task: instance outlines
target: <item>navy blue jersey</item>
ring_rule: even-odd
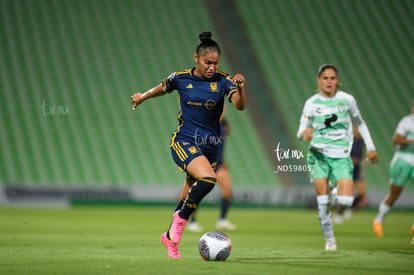
[[[202,78],[194,75],[194,68],[170,74],[162,83],[163,91],[169,93],[177,89],[179,96],[179,112],[178,116],[179,124],[178,128],[173,135],[171,144],[177,141],[183,141],[190,142],[202,147],[212,145],[216,146],[221,143],[220,136],[220,118],[223,111],[224,101],[226,96],[230,99],[233,93],[236,92],[236,86],[229,80],[228,75],[224,72],[219,72],[209,79]]]

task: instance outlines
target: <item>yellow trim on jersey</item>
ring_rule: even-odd
[[[175,142],[176,135],[177,133],[177,129],[176,132],[175,130],[171,139],[170,147],[172,147]]]
[[[224,76],[228,76],[229,74],[227,72],[223,71],[219,71],[216,73],[223,75]]]
[[[184,121],[181,117],[182,115],[182,111],[180,103],[180,93],[178,93],[178,99],[179,113],[178,115],[179,125],[176,131],[174,131],[171,141],[170,147],[175,143],[175,139],[178,132],[180,132],[180,129],[184,123]]]
[[[176,72],[176,75],[191,74],[191,70],[193,69],[186,69],[184,70],[183,70]]]
[[[233,90],[232,90],[229,92],[227,98],[228,96],[228,98],[231,103],[231,98],[233,94],[237,92],[237,90],[235,89]]]
[[[175,72],[176,75],[191,74],[192,74],[192,69],[194,68],[189,68],[191,69],[186,69],[179,71]],[[221,75],[224,76],[229,76],[229,74],[227,72],[223,71],[217,71],[216,73]]]

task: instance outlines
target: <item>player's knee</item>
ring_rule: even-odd
[[[346,206],[352,206],[354,199],[354,197],[352,196],[338,196],[337,198],[338,204]]]
[[[317,204],[320,205],[325,205],[329,204],[329,195],[319,195],[321,196],[317,196]]]
[[[329,195],[319,195],[321,196],[317,196],[318,212],[318,216],[321,221],[327,221],[325,220],[329,219]]]

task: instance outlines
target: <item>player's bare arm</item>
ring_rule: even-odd
[[[156,97],[159,96],[166,94],[165,93],[162,87],[162,84],[160,84],[148,90],[144,93],[137,93],[133,94],[130,98],[131,101],[133,106],[133,110],[135,110],[137,107],[139,105],[144,101],[150,98]]]
[[[392,140],[393,144],[397,145],[401,145],[403,146],[405,145],[414,143],[414,140],[412,140],[405,138],[406,137],[399,135],[401,134],[395,134]]]

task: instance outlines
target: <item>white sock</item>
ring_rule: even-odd
[[[329,211],[329,196],[327,195],[323,195],[321,196],[317,196],[318,208],[318,216],[322,230],[326,240],[329,241],[335,241],[332,222],[331,215]]]
[[[385,204],[385,199],[384,199],[379,206],[378,211],[378,213],[375,219],[376,222],[382,223],[386,215],[387,215],[391,208],[389,205]]]
[[[338,204],[349,207],[351,207],[353,203],[354,199],[354,197],[352,196],[338,196],[337,198]]]

